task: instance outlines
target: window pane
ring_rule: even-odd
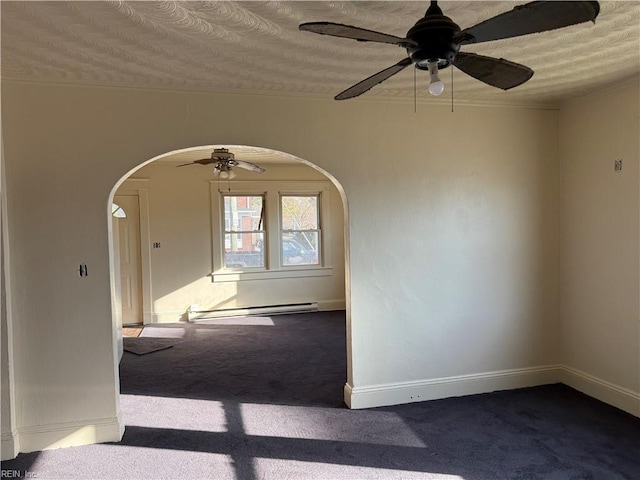
[[[114,203],[112,203],[112,215],[116,218],[126,218],[127,216],[124,210],[118,205]]]
[[[290,232],[290,235],[283,236],[281,245],[282,251],[282,263],[284,266],[299,265],[315,265],[319,264],[319,231],[305,231],[303,232]]]
[[[254,231],[264,229],[261,224],[263,200],[262,196],[224,196],[224,204],[225,226],[225,231]]]
[[[313,230],[318,229],[318,195],[311,196],[281,196],[282,223],[281,230]]]
[[[224,260],[226,268],[260,268],[265,266],[264,243],[264,233],[259,232],[253,233],[244,233],[238,234],[234,233],[230,233],[225,234],[225,247]]]

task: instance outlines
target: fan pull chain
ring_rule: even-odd
[[[414,114],[417,113],[417,80],[416,78],[417,74],[417,70],[414,66]]]
[[[451,71],[451,111],[453,114],[454,110],[454,74],[453,69],[454,71],[453,65],[450,65]]]

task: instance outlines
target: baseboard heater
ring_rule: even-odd
[[[206,310],[202,311],[198,310],[188,310],[188,317],[189,321],[193,321],[204,320],[210,318],[218,318],[257,315],[280,314],[294,313],[313,312],[318,311],[318,305],[315,301],[311,303],[289,304],[238,308],[228,309]]]

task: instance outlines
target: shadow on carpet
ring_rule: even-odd
[[[344,312],[319,312],[284,316],[234,318],[196,323],[145,326],[143,335],[148,340],[170,342],[174,347],[156,355],[124,355],[120,365],[121,394],[120,403],[126,428],[122,441],[21,454],[16,459],[2,462],[6,478],[19,471],[25,478],[79,480],[207,479],[228,480],[632,480],[640,479],[640,419],[560,384],[351,411],[343,404],[343,388],[346,378],[346,322]]]

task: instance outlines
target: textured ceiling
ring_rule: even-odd
[[[105,1],[33,2],[2,0],[2,79],[97,85],[146,87],[206,91],[238,91],[297,94],[332,97],[342,90],[403,58],[406,52],[395,45],[364,43],[301,32],[297,27],[301,22],[326,21],[344,23],[403,37],[407,31],[425,12],[429,2],[389,1],[385,2],[273,1],[234,2],[230,1]],[[487,86],[457,70],[455,74],[455,98],[461,101],[554,105],[565,99],[584,95],[637,75],[640,71],[640,2],[635,1],[602,1],[600,14],[595,24],[587,23],[545,33],[463,47],[464,51],[504,58],[531,67],[536,73],[528,83],[506,92]],[[442,1],[439,6],[463,29],[526,2]],[[408,69],[369,91],[367,97],[413,98],[414,69]],[[426,97],[426,72],[418,72],[419,95]],[[446,70],[441,76],[450,88],[450,73]]]

